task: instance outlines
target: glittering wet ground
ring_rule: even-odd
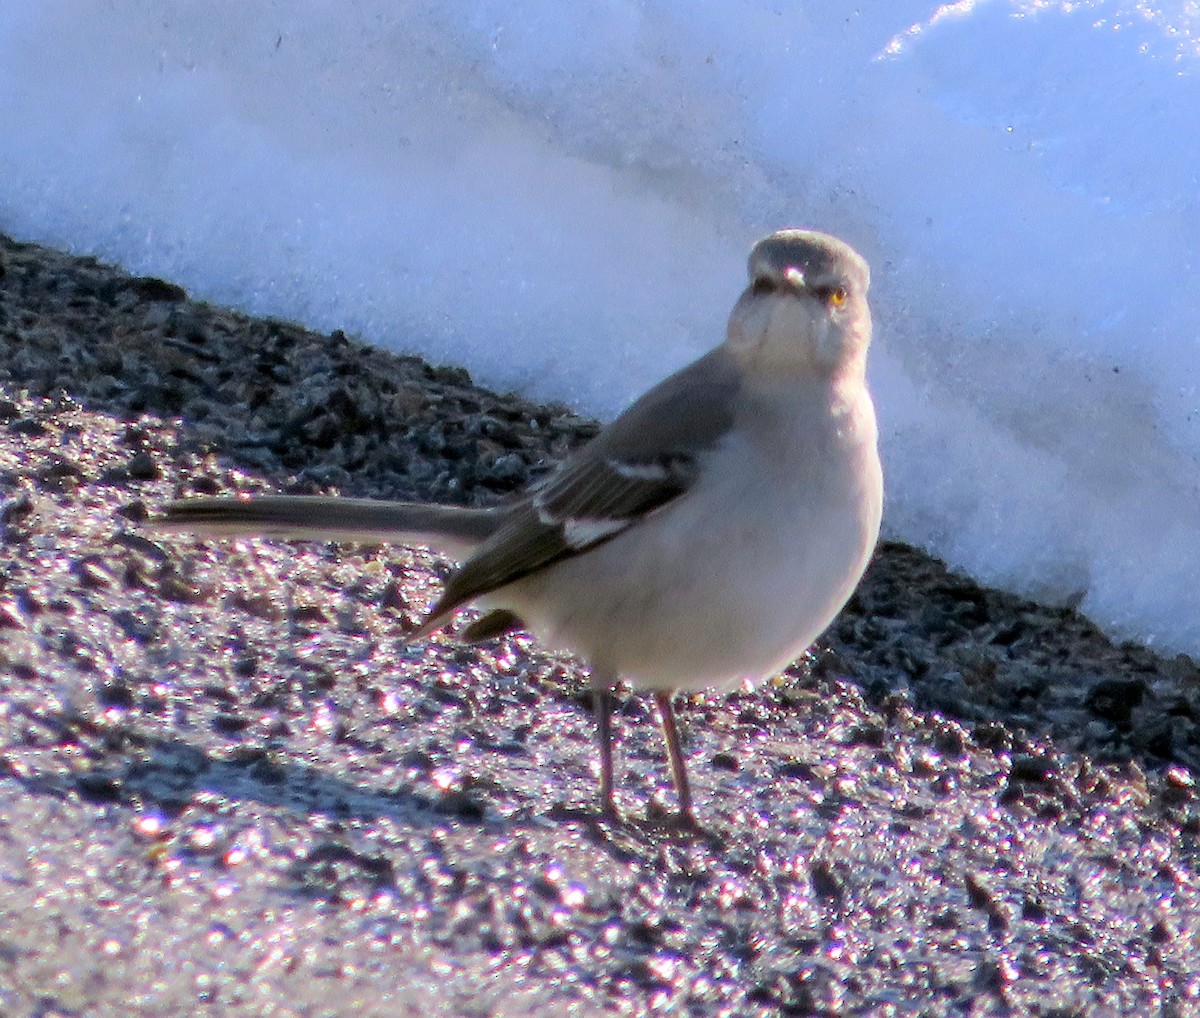
[[[1200,1012],[1196,667],[1107,643],[1075,616],[978,589],[907,548],[888,546],[845,616],[813,659],[756,693],[680,699],[679,708],[704,836],[683,836],[667,822],[674,803],[652,707],[626,694],[616,715],[623,824],[599,823],[593,812],[597,775],[585,680],[571,661],[542,655],[521,636],[480,647],[406,644],[402,626],[431,597],[444,564],[408,550],[204,542],[150,534],[138,525],[148,508],[178,492],[337,484],[349,491],[489,501],[524,483],[540,458],[588,434],[560,408],[539,408],[473,391],[463,376],[193,304],[169,288],[43,250],[0,246],[0,335],[5,345],[0,430],[0,1014],[526,1015],[1189,1014]]]

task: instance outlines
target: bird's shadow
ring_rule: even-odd
[[[312,862],[347,862],[380,881],[390,878],[391,865],[383,855],[352,849],[348,831],[381,823],[426,833],[452,826],[506,835],[522,831],[558,836],[571,832],[625,864],[649,860],[666,845],[701,845],[718,854],[725,842],[718,832],[698,824],[686,824],[654,803],[644,815],[604,815],[592,801],[540,800],[510,808],[500,806],[487,783],[468,782],[446,789],[400,778],[386,788],[347,779],[296,759],[286,751],[246,745],[219,752],[200,747],[183,738],[148,734],[134,724],[101,724],[71,709],[56,711],[18,706],[12,709],[41,730],[43,746],[83,746],[92,766],[77,770],[23,768],[9,773],[29,794],[62,798],[76,796],[90,803],[161,820],[165,828],[200,804],[240,804],[305,825],[318,815],[328,836],[305,858]],[[189,831],[203,822],[192,816],[182,827]]]

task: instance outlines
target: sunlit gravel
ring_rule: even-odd
[[[420,551],[162,537],[141,524],[161,501],[185,493],[324,490],[487,503],[522,487],[546,461],[595,431],[560,408],[477,391],[465,374],[188,301],[175,286],[3,239],[0,255],[0,1015],[225,1014],[296,1016],[681,1015],[1193,1015],[1200,1009],[1200,885],[1197,880],[1200,683],[1194,662],[1109,643],[1076,615],[979,588],[911,548],[887,544],[838,625],[808,659],[760,690],[678,701],[704,835],[683,835],[668,823],[674,800],[651,705],[626,692],[616,717],[622,824],[596,819],[597,771],[585,678],[572,660],[544,655],[523,636],[474,647],[406,643],[404,631],[434,594],[447,565]]]

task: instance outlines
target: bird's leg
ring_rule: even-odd
[[[596,725],[601,768],[600,798],[603,814],[616,819],[617,815],[614,799],[614,773],[612,735],[613,696],[616,677],[610,673],[594,669],[592,675],[593,706]]]
[[[673,781],[679,801],[679,813],[681,822],[687,827],[697,827],[692,807],[691,793],[670,693],[659,690],[654,695],[666,743]]]

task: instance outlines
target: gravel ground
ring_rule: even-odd
[[[161,501],[180,494],[282,489],[489,503],[524,485],[544,463],[596,430],[566,411],[476,389],[464,373],[191,301],[174,285],[0,237],[0,1016],[221,1014],[244,1015],[1200,1015],[1200,797],[1200,675],[1194,662],[1110,642],[1077,615],[978,587],[915,549],[887,543],[842,618],[808,659],[759,691],[678,701],[704,837],[683,837],[660,822],[674,804],[658,731],[645,697],[624,696],[616,720],[624,824],[595,818],[596,769],[585,679],[573,660],[544,655],[522,635],[476,647],[405,643],[403,631],[433,594],[446,563],[407,549],[207,542],[155,535],[139,525]]]

